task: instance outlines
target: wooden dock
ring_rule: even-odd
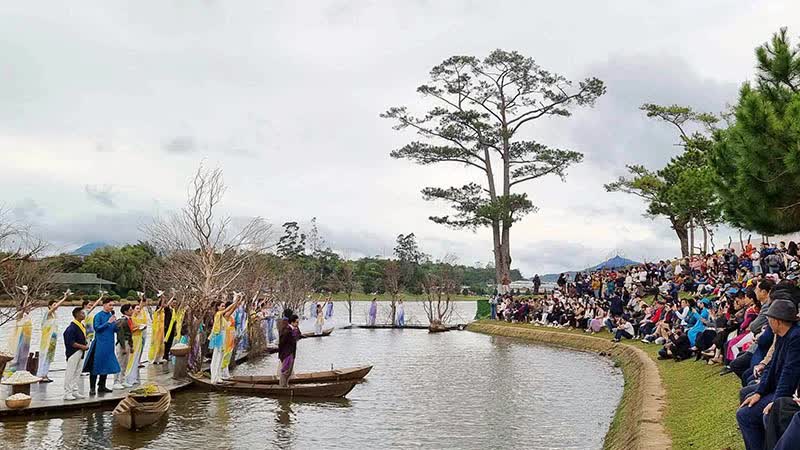
[[[31,385],[31,393],[32,401],[30,407],[22,409],[9,409],[5,404],[4,399],[11,395],[11,386],[0,385],[0,421],[11,420],[26,420],[37,416],[53,416],[87,409],[112,408],[124,398],[130,389],[115,390],[110,393],[98,393],[94,396],[88,396],[89,374],[80,377],[83,385],[86,398],[73,400],[64,400],[64,371],[49,373],[53,383],[40,383]],[[159,365],[148,364],[140,370],[140,380],[141,384],[131,389],[150,383],[162,386],[171,392],[183,389],[191,385],[192,381],[188,378],[177,380],[172,378],[172,362]],[[237,358],[237,363],[245,361],[248,357],[246,353]],[[113,376],[109,376],[107,387],[111,388],[113,384]]]

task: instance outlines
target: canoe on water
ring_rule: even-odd
[[[346,396],[358,382],[354,381],[347,381],[328,383],[300,384],[290,384],[287,388],[276,385],[246,383],[230,381],[219,384],[211,383],[209,378],[199,376],[191,373],[190,377],[195,385],[206,389],[230,393],[234,393],[282,398],[341,398]]]
[[[362,381],[371,370],[373,366],[362,366],[358,367],[339,369],[334,370],[294,374],[289,381],[292,384],[301,384],[331,382],[350,381]],[[279,377],[275,375],[256,375],[252,376],[232,376],[225,381],[232,381],[241,383],[254,384],[275,385],[279,384]]]
[[[171,396],[168,390],[158,385],[158,390],[156,393],[147,395],[138,395],[130,394],[120,401],[120,402],[113,411],[112,415],[120,426],[130,430],[136,430],[153,424],[159,421],[165,414],[169,408],[171,403]]]
[[[314,332],[310,332],[302,333],[302,337],[304,338],[323,337],[330,336],[333,330],[333,328],[329,328],[322,331],[322,333],[318,335]]]

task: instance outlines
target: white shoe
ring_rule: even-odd
[[[64,396],[64,400],[68,401],[72,401],[76,400],[76,397],[72,394],[67,394]]]
[[[663,345],[666,341],[666,339],[662,337],[660,337],[655,340],[655,343],[659,345]]]
[[[124,389],[124,386],[122,384],[118,383],[114,383],[113,387],[112,385],[112,390],[120,390]]]
[[[73,395],[76,399],[83,399],[88,397],[84,394],[79,392],[74,392]]]
[[[133,384],[127,383],[128,382],[124,383],[123,382],[122,387],[123,389],[128,388],[134,387],[133,386]]]

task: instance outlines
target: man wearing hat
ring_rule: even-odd
[[[767,313],[768,322],[771,329],[777,337],[774,355],[755,392],[744,400],[736,414],[738,422],[747,450],[758,450],[773,447],[778,439],[771,431],[767,437],[765,423],[770,421],[769,415],[773,406],[773,400],[782,397],[792,397],[800,382],[800,328],[797,324],[797,307],[790,299],[775,297]],[[768,415],[765,421],[764,415]]]

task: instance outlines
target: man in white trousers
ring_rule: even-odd
[[[72,312],[73,320],[65,330],[63,335],[65,344],[66,356],[67,363],[66,367],[64,387],[64,400],[73,400],[86,397],[83,391],[82,381],[80,376],[82,371],[84,354],[89,348],[84,324],[85,314],[81,307],[75,307]]]
[[[125,374],[128,363],[128,359],[133,352],[133,339],[132,331],[133,323],[132,321],[133,309],[130,304],[126,304],[121,307],[122,320],[119,321],[116,332],[117,337],[116,342],[116,355],[121,371],[115,375],[115,381],[112,390],[120,390],[126,388],[133,386],[126,383]]]

